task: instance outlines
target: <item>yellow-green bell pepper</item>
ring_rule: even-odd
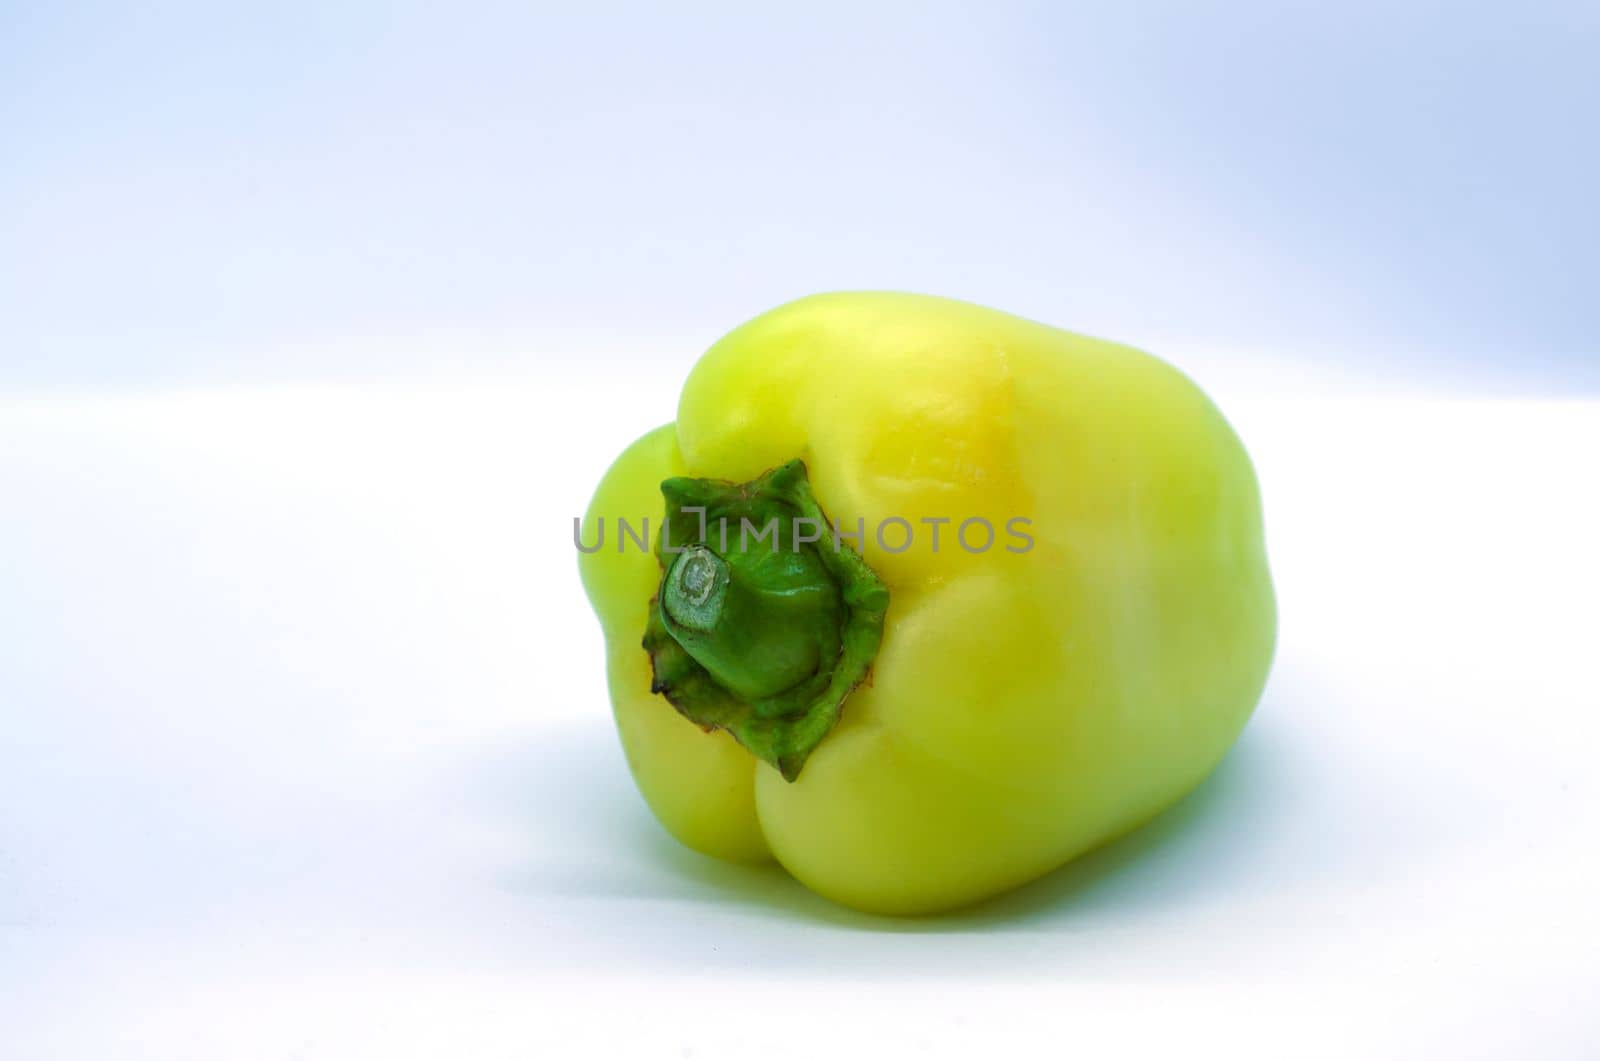
[[[938,912],[1019,886],[1150,819],[1205,779],[1239,735],[1265,686],[1277,626],[1256,477],[1239,439],[1210,400],[1178,370],[1145,353],[958,301],[895,293],[840,293],[804,298],[751,320],[715,344],[689,374],[674,422],[644,435],[618,458],[600,483],[579,533],[581,577],[606,635],[610,694],[626,758],[642,794],[663,825],[686,846],[727,860],[776,860],[814,891],[859,910],[899,914]]]

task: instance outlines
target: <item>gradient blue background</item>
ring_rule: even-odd
[[[662,6],[0,3],[0,1053],[5,1060],[306,1061],[665,1057],[700,1060],[1029,1057],[1058,1042],[1080,1057],[1593,1061],[1600,1056],[1600,694],[1593,654],[1600,585],[1600,208],[1600,3],[1167,3]],[[775,868],[732,867],[689,853],[658,827],[631,780],[606,702],[606,650],[576,573],[571,527],[615,454],[670,418],[691,359],[736,322],[800,294],[838,287],[892,287],[956,295],[1150,348],[1195,375],[1245,441],[1260,479],[1281,626],[1272,679],[1244,736],[1203,787],[1152,824],[990,905],[947,920],[888,923],[835,909]]]
[[[890,287],[954,295],[1165,351],[1201,348],[1405,385],[1494,392],[1593,393],[1600,385],[1600,62],[1600,7],[1592,3],[1238,3],[1215,6],[1142,0],[1126,4],[801,4],[782,11],[638,6],[267,4],[254,11],[206,4],[0,5],[0,391],[99,389],[280,380],[532,376],[691,357],[734,322],[819,288]]]

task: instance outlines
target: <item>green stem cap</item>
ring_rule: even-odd
[[[742,485],[715,479],[671,478],[661,484],[667,512],[656,551],[664,573],[657,597],[652,600],[644,645],[652,660],[653,692],[662,693],[680,713],[708,730],[724,729],[757,757],[775,766],[787,780],[795,780],[809,755],[838,721],[845,699],[867,676],[881,641],[890,593],[861,557],[839,539],[811,493],[804,463],[796,459]]]

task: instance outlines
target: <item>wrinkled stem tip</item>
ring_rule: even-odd
[[[693,548],[678,566],[677,587],[684,600],[692,605],[701,605],[710,597],[715,585],[718,563],[706,549],[697,546]]]
[[[704,632],[714,629],[722,613],[726,588],[730,575],[726,561],[704,546],[697,545],[688,548],[677,557],[666,577],[662,590],[662,606],[675,622],[692,630]]]

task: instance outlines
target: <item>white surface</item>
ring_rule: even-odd
[[[604,464],[629,437],[670,416],[674,385],[619,392],[615,382],[539,389],[293,390],[0,401],[0,1055],[9,1058],[572,1057],[1010,1056],[1031,1044],[1059,1056],[1600,1057],[1600,777],[1594,768],[1600,713],[1595,674],[1600,404],[1221,395],[1261,469],[1282,612],[1281,650],[1265,701],[1235,752],[1205,788],[1145,831],[969,915],[924,922],[877,921],[833,908],[773,872],[727,868],[681,850],[659,831],[633,790],[609,725],[597,633],[576,581],[570,526]]]

